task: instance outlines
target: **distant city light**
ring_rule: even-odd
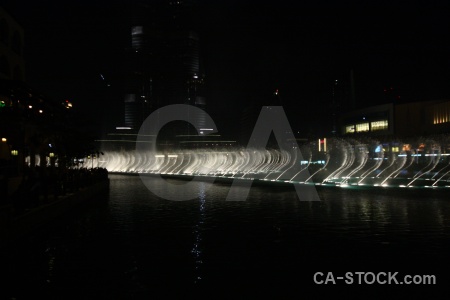
[[[40,112],[42,115],[43,111],[44,110],[39,110],[39,114]]]
[[[1,142],[6,142],[8,140],[5,138],[0,139],[3,141]]]
[[[29,105],[28,108],[31,109],[32,109],[32,105]]]
[[[117,130],[130,130],[133,128],[129,127],[116,127]]]
[[[64,107],[68,109],[72,108],[72,106],[73,106],[71,102],[68,101],[70,100],[66,100],[61,104],[65,106]]]

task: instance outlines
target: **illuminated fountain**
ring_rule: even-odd
[[[450,162],[447,151],[447,138],[438,142],[431,139],[406,143],[394,141],[384,143],[373,140],[360,141],[351,139],[335,139],[326,140],[324,146],[322,141],[302,145],[299,149],[295,147],[290,151],[258,149],[188,150],[178,150],[165,153],[143,152],[132,151],[126,152],[105,152],[98,162],[98,167],[102,167],[116,173],[163,174],[167,176],[207,176],[219,178],[244,179],[300,184],[330,185],[343,187],[362,186],[397,187],[450,187]],[[91,163],[87,158],[79,167],[91,168]]]

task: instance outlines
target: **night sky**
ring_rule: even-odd
[[[319,134],[329,134],[330,129],[326,123],[329,118],[333,80],[339,80],[344,99],[349,97],[349,71],[354,70],[357,106],[384,103],[393,99],[398,102],[432,100],[450,97],[450,2],[446,1],[285,1],[199,1],[199,16],[198,23],[203,61],[207,82],[208,110],[216,121],[221,132],[228,133],[237,131],[242,107],[251,102],[263,104],[277,88],[293,129],[307,133],[313,131]],[[56,100],[69,99],[82,111],[95,118],[98,128],[105,129],[121,117],[122,97],[120,90],[124,50],[130,43],[130,1],[2,1],[2,6],[21,23],[25,31],[26,80],[29,85]],[[343,102],[342,110],[349,109]],[[386,87],[390,93],[383,93]]]

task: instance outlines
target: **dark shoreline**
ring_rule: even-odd
[[[30,209],[21,215],[15,216],[12,215],[12,205],[4,206],[1,209],[2,213],[1,218],[3,228],[0,231],[0,239],[2,243],[1,247],[8,243],[21,238],[36,231],[61,216],[73,209],[77,208],[84,204],[89,204],[88,201],[97,202],[101,195],[109,191],[109,179],[106,179],[80,189],[72,193],[67,194],[40,206]]]

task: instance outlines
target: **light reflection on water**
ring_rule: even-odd
[[[350,271],[374,268],[396,270],[408,263],[438,267],[446,261],[450,248],[450,203],[445,194],[434,194],[430,197],[379,192],[370,192],[339,189],[323,189],[319,191],[321,202],[299,202],[294,188],[252,187],[247,202],[225,201],[229,189],[228,185],[217,184],[207,191],[203,183],[196,184],[198,198],[190,201],[169,201],[160,199],[147,190],[138,177],[113,175],[108,202],[65,217],[56,224],[17,245],[15,250],[4,254],[4,270],[10,274],[10,295],[19,296],[24,293],[23,286],[29,286],[38,291],[52,295],[69,290],[75,285],[84,287],[75,293],[81,297],[94,293],[99,297],[114,297],[125,298],[146,295],[156,289],[173,285],[206,286],[220,282],[237,283],[253,279],[263,282],[270,279],[291,280],[310,279],[314,271],[346,267]]]
[[[204,224],[205,218],[205,205],[206,201],[205,190],[205,186],[203,183],[199,183],[199,216],[198,223],[195,225],[193,230],[194,240],[192,251],[195,259],[195,275],[194,273],[195,278],[194,282],[197,283],[202,279],[201,272],[200,268],[203,262],[202,259],[202,232]]]

